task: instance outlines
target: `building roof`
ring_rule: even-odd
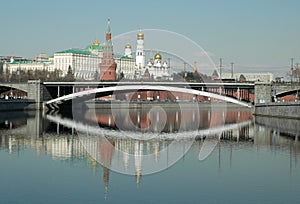
[[[129,59],[127,60],[132,59],[133,59],[133,58],[126,55],[116,54],[114,54],[114,58],[120,59],[118,58],[125,59]]]
[[[98,40],[95,40],[92,44],[87,46],[85,49],[88,50],[102,50],[102,46]]]
[[[74,54],[89,55],[93,54],[91,52],[87,50],[77,49],[67,49],[69,50],[59,51],[61,52],[56,52],[56,54],[65,54],[69,53]]]
[[[86,49],[89,50],[89,49],[92,50],[101,50],[102,48],[102,46],[100,45],[89,45],[91,46],[87,46]]]
[[[133,58],[126,55],[120,57],[123,59],[133,59]]]
[[[51,61],[46,60],[42,60],[38,61],[34,60],[20,60],[22,61],[17,61],[9,62],[9,64],[37,64],[44,63],[48,63]]]

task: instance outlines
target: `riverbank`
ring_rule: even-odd
[[[298,102],[285,102],[281,103],[272,103],[256,104],[255,107],[254,112],[253,114],[257,116],[267,116],[272,117],[285,118],[296,119],[300,120],[300,103]]]

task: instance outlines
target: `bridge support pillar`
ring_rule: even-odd
[[[58,86],[57,94],[58,92],[57,97],[60,97],[60,86]]]
[[[43,104],[43,86],[40,80],[29,80],[28,83],[28,99],[33,100],[35,102],[34,107],[32,105],[30,108],[39,110],[40,109],[44,108],[43,107],[42,102]]]
[[[272,87],[271,83],[267,83],[257,82],[255,84],[255,104],[264,103],[268,103],[272,102]]]

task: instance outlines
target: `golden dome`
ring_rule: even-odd
[[[144,35],[141,30],[140,30],[137,35],[138,39],[144,39]]]
[[[101,43],[97,40],[95,40],[92,45],[95,46],[99,46],[100,44]]]
[[[155,60],[161,60],[162,58],[160,54],[161,53],[156,53],[154,57]]]
[[[127,48],[131,49],[131,45],[129,44],[128,44],[124,47]]]

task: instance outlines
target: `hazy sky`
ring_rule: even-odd
[[[230,62],[235,62],[237,71],[266,72],[283,73],[289,70],[291,57],[295,57],[295,62],[300,61],[300,0],[202,0],[188,1],[154,0],[150,1],[122,0],[109,1],[95,0],[46,0],[26,0],[22,1],[12,0],[6,1],[2,0],[1,5],[0,16],[1,22],[0,55],[14,55],[32,58],[39,53],[46,53],[51,56],[54,52],[70,48],[83,48],[97,38],[102,42],[104,41],[107,17],[111,19],[112,34],[116,35],[141,28],[146,29],[163,29],[179,33],[191,39],[213,55],[213,60],[218,64],[218,58],[222,57],[225,65],[229,66]]]

